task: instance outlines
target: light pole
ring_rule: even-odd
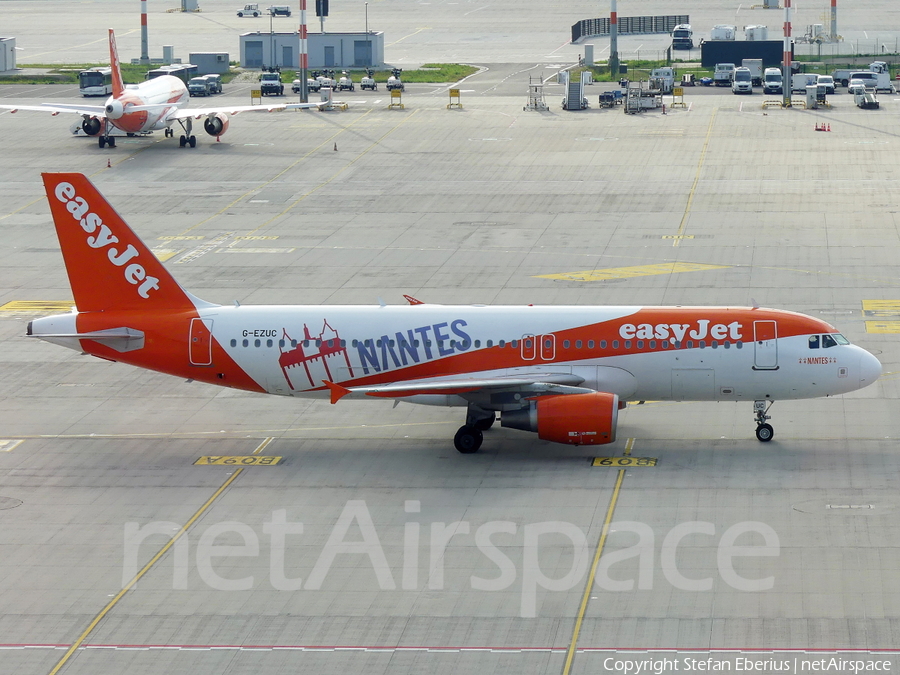
[[[276,60],[274,45],[274,34],[273,25],[274,11],[270,10],[269,12],[270,20],[270,59],[271,67],[275,67],[277,58]]]
[[[371,51],[371,45],[369,33],[368,28],[368,2],[365,2],[365,29],[367,40],[367,53],[366,66],[370,68],[372,64]]]

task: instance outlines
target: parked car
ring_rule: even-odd
[[[258,4],[246,4],[243,9],[237,11],[237,16],[240,17],[249,16],[256,17],[260,16],[260,12]]]
[[[817,85],[821,85],[825,86],[826,94],[831,95],[835,94],[835,83],[834,78],[830,75],[819,75],[817,79]]]

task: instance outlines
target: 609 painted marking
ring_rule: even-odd
[[[592,462],[592,466],[617,467],[650,466],[657,466],[657,458],[623,456],[625,457],[595,457]]]
[[[225,465],[248,466],[273,466],[279,464],[283,458],[282,456],[202,456],[193,465]]]

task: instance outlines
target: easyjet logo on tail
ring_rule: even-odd
[[[126,248],[112,246],[119,243],[118,239],[96,213],[92,212],[90,206],[85,199],[77,195],[75,187],[71,183],[63,182],[57,185],[54,192],[57,199],[66,205],[67,210],[87,234],[86,243],[93,249],[106,249],[108,259],[112,265],[123,269],[125,281],[137,287],[136,291],[140,297],[147,299],[151,291],[159,288],[159,278],[147,275],[145,268],[135,260],[140,256],[139,251],[129,243]]]

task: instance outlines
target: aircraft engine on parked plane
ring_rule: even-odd
[[[107,118],[111,120],[116,120],[121,118],[125,113],[124,105],[122,101],[113,97],[112,99],[108,101],[105,107],[105,113]]]
[[[83,132],[90,136],[97,136],[102,131],[102,123],[97,117],[85,117],[81,125]]]
[[[218,137],[222,135],[227,131],[229,124],[229,120],[226,114],[219,112],[207,117],[204,122],[204,129],[208,135]]]
[[[617,395],[605,392],[594,392],[581,394],[546,396],[531,401],[529,407],[521,410],[505,411],[501,413],[501,426],[536,432],[541,439],[559,443],[577,445],[597,445],[615,442],[618,411],[620,407]]]

